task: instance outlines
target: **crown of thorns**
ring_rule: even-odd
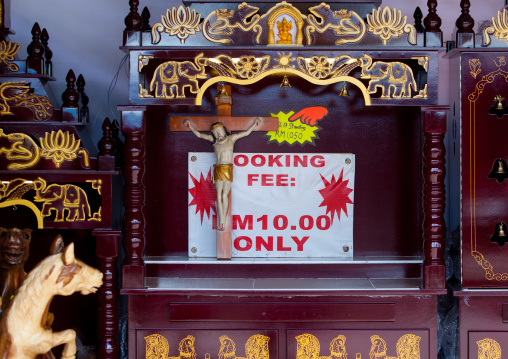
[[[214,124],[210,127],[210,131],[212,131],[216,128],[220,127],[220,126],[224,127],[224,125],[220,122],[218,122]]]

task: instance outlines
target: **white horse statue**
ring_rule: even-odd
[[[52,298],[56,295],[62,295],[67,296],[79,291],[84,295],[95,292],[102,284],[102,273],[75,258],[73,242],[63,249],[63,240],[59,235],[51,247],[60,249],[53,252],[59,252],[49,256],[39,263],[28,275],[19,289],[2,317],[0,329],[0,359],[34,359],[37,355],[49,352],[53,347],[64,344],[62,359],[74,359],[76,352],[76,334],[74,330],[70,329],[54,333],[47,325],[47,312]]]

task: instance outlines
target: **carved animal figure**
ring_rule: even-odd
[[[364,56],[359,58],[361,64],[362,72],[361,79],[370,79],[368,90],[369,94],[375,93],[378,86],[382,89],[382,98],[390,98],[390,89],[394,87],[393,98],[411,98],[411,86],[416,93],[417,89],[416,82],[414,78],[412,69],[406,64],[399,62],[387,62],[379,61],[373,62],[371,56],[364,54]]]
[[[330,349],[331,355],[328,357],[331,359],[347,359],[347,352],[345,344],[346,340],[346,338],[344,335],[340,335],[335,338],[334,338],[330,344]]]
[[[502,352],[501,347],[497,341],[489,338],[485,338],[476,342],[478,346],[478,359],[502,359]]]
[[[328,30],[331,30],[340,38],[336,41],[336,45],[358,42],[363,38],[366,30],[366,26],[364,21],[356,12],[343,9],[336,11],[331,10],[330,6],[325,3],[320,3],[322,4],[309,8],[310,13],[308,17],[308,21],[311,26],[308,26],[306,30],[308,44],[310,45],[312,41],[310,33],[316,31],[323,33]],[[316,16],[320,21],[316,20]]]
[[[6,166],[10,170],[16,170],[25,169],[34,166],[40,160],[40,148],[28,135],[21,133],[17,133],[5,134],[2,128],[0,131],[0,154],[4,154],[9,161],[17,161]]]
[[[30,272],[13,299],[10,306],[6,311],[2,319],[0,339],[0,351],[2,359],[34,359],[37,355],[46,353],[56,346],[64,344],[62,359],[74,359],[76,354],[75,331],[70,329],[55,333],[46,327],[46,313],[52,298],[56,295],[67,296],[79,291],[84,295],[95,292],[102,284],[102,273],[75,258],[74,253],[74,246],[72,243],[59,253],[51,255],[42,261]],[[54,243],[53,248],[62,248]],[[60,236],[55,241],[62,241]]]
[[[220,359],[269,359],[269,355],[268,342],[270,338],[261,334],[257,334],[250,337],[247,341],[245,345],[246,358],[244,357],[236,357],[236,347],[234,341],[226,335],[221,336],[219,340],[221,344],[218,355]]]
[[[168,61],[161,64],[156,68],[150,84],[150,91],[155,91],[155,97],[168,99],[176,97],[172,90],[175,89],[177,99],[178,98],[185,98],[185,87],[188,87],[191,93],[198,93],[199,91],[198,79],[206,79],[205,70],[207,59],[203,57],[202,53],[195,58],[195,63],[188,61],[184,61],[180,62],[176,61]]]
[[[235,29],[239,29],[244,32],[249,32],[252,30],[257,33],[256,39],[256,43],[259,44],[262,31],[262,27],[259,23],[260,15],[256,14],[260,9],[244,2],[239,4],[237,10],[219,9],[209,14],[205,19],[203,23],[203,35],[211,42],[228,44],[233,41],[229,38],[216,38],[219,37],[226,36],[230,37],[233,33]],[[247,20],[251,17],[250,21]]]
[[[34,181],[36,193],[34,200],[38,202],[44,202],[42,208],[41,214],[45,217],[50,216],[53,209],[56,213],[55,221],[64,221],[65,213],[66,209],[69,213],[65,219],[67,221],[84,221],[87,215],[91,217],[91,211],[86,192],[81,188],[72,184],[52,184],[48,186],[45,180],[41,178],[39,178]]]
[[[24,265],[29,257],[29,246],[31,239],[32,229],[25,229],[11,228],[13,229],[0,228],[0,282],[1,304],[2,313],[9,305],[11,298],[24,280],[26,276],[24,269]]]
[[[10,106],[16,106],[29,108],[34,114],[34,119],[41,121],[51,118],[53,111],[53,106],[47,97],[31,93],[30,90],[30,85],[22,81],[20,82],[5,82],[0,85],[0,115],[8,115],[13,113],[10,110]]]

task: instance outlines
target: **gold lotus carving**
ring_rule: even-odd
[[[416,31],[414,26],[406,23],[407,16],[402,17],[401,10],[391,9],[387,6],[383,9],[373,9],[372,14],[367,15],[368,31],[375,35],[380,37],[384,45],[393,37],[398,37],[405,32],[409,33],[409,42],[414,45],[416,44]]]
[[[156,23],[152,28],[152,43],[157,44],[161,41],[160,33],[165,32],[169,34],[169,36],[177,36],[180,40],[181,44],[184,44],[186,39],[191,35],[195,35],[196,33],[201,31],[199,23],[202,15],[195,12],[197,11],[181,5],[177,8],[173,7],[171,11],[168,8],[165,16],[161,16],[161,23]]]
[[[75,139],[74,134],[71,135],[70,133],[59,130],[58,132],[52,131],[51,133],[47,132],[44,138],[40,138],[41,149],[42,149],[40,156],[48,159],[52,159],[58,169],[63,161],[70,161],[76,158],[78,154],[83,156],[85,167],[89,167],[89,159],[88,152],[84,149],[79,147],[81,141]]]

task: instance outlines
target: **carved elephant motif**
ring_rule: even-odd
[[[52,184],[47,186],[45,181],[40,178],[34,181],[36,193],[34,200],[38,202],[44,202],[42,208],[41,214],[45,217],[50,216],[53,209],[56,213],[55,221],[64,221],[64,219],[66,209],[68,213],[65,221],[84,221],[87,215],[91,217],[91,211],[86,192],[81,188],[72,184]]]
[[[206,79],[205,70],[205,65],[208,59],[204,58],[202,53],[195,58],[195,63],[188,61],[184,61],[180,62],[176,61],[168,61],[161,64],[156,68],[150,84],[150,91],[155,91],[155,97],[160,98],[165,98],[169,99],[175,97],[173,90],[174,88],[176,93],[176,98],[185,98],[185,87],[189,88],[191,93],[198,93],[199,91],[198,79]]]
[[[399,62],[389,62],[377,61],[373,62],[371,56],[364,54],[365,55],[359,58],[361,64],[362,72],[361,79],[370,79],[368,90],[369,94],[375,93],[378,86],[382,89],[382,98],[389,98],[391,88],[394,87],[393,98],[411,98],[411,86],[416,93],[417,88],[412,69],[406,64]]]

